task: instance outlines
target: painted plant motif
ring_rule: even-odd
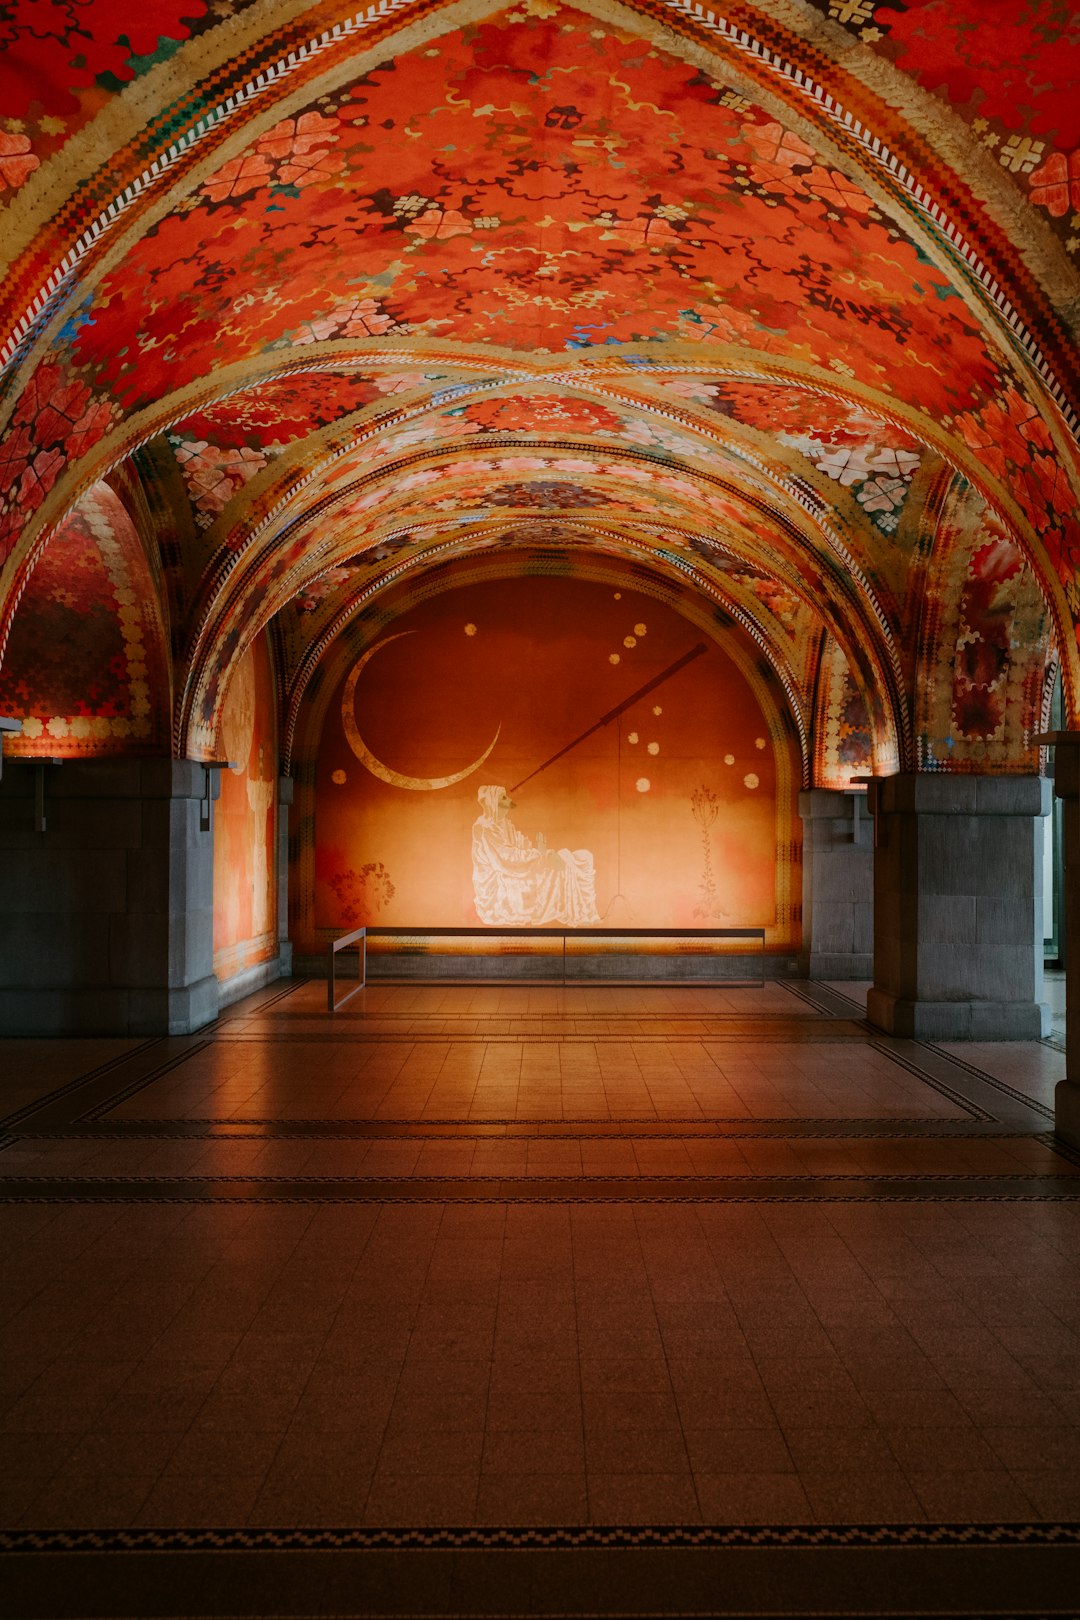
[[[376,921],[380,910],[392,900],[396,891],[387,869],[381,862],[371,861],[358,868],[351,867],[333,874],[327,880],[339,903],[341,919],[349,927],[356,927]]]
[[[701,881],[699,886],[703,901],[694,907],[693,917],[706,921],[725,919],[728,914],[720,907],[712,856],[712,828],[720,813],[720,803],[715,793],[706,784],[700,784],[691,796],[692,815],[701,828],[703,860]]]

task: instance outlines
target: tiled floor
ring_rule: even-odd
[[[824,1582],[831,1526],[893,1526],[899,1587],[862,1592],[846,1612],[1020,1613],[995,1558],[1026,1545],[1025,1589],[1039,1613],[1072,1614],[1080,1586],[1080,1158],[1054,1144],[1048,1108],[1063,1058],[1048,1044],[932,1047],[881,1038],[861,1022],[857,987],[771,984],[759,990],[378,987],[329,1020],[311,983],[253,997],[197,1037],[146,1042],[4,1043],[2,1373],[0,1511],[7,1526],[3,1613],[156,1614],[474,1613],[439,1559],[483,1550],[490,1613],[685,1612],[708,1557],[721,1560],[697,1612],[826,1613],[838,1597]],[[302,1595],[266,1597],[260,1557],[289,1528],[340,1533],[290,1550]],[[868,1554],[865,1529],[829,1544],[841,1588]],[[927,1572],[942,1569],[948,1525],[963,1526],[947,1601]],[[531,1526],[551,1531],[543,1561]]]

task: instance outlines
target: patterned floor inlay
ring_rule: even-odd
[[[918,1523],[777,1525],[773,1524],[546,1527],[540,1526],[341,1527],[273,1528],[0,1530],[0,1553],[275,1551],[446,1549],[768,1548],[850,1548],[1080,1547],[1080,1522],[940,1524]]]
[[[12,1204],[168,1203],[529,1204],[580,1205],[642,1203],[766,1203],[912,1201],[1080,1201],[1080,1181],[1063,1178],[1003,1177],[836,1177],[810,1175],[784,1178],[543,1178],[342,1178],[206,1177],[162,1178],[5,1178],[0,1202]]]

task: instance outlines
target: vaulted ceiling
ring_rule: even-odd
[[[1058,647],[1073,713],[1077,707],[1080,277],[1080,24],[1058,0],[777,0],[714,12],[685,0],[484,3],[387,0],[355,13],[338,4],[186,0],[18,0],[0,9],[0,172],[4,391],[0,405],[0,705],[28,718],[25,749],[162,747],[210,755],[229,669],[258,633],[272,625],[288,734],[316,668],[342,637],[434,569],[469,558],[608,557],[692,596],[751,642],[786,693],[812,774],[811,735],[829,684],[863,703],[878,768],[1030,761],[1050,647]],[[94,621],[113,690],[62,695],[41,672],[65,614]]]

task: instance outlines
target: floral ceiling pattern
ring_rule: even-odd
[[[229,667],[277,615],[281,687],[297,697],[357,594],[367,604],[406,577],[437,579],[444,560],[503,546],[545,558],[593,551],[688,580],[774,663],[805,730],[822,690],[829,758],[809,751],[807,772],[837,777],[868,758],[930,762],[928,738],[946,726],[956,745],[936,768],[1031,762],[1025,731],[1051,640],[1062,643],[1069,692],[1080,699],[1080,557],[1075,308],[1080,189],[1076,19],[1064,4],[1001,0],[991,18],[965,1],[811,0],[788,7],[732,5],[723,18],[675,0],[585,11],[552,0],[493,5],[416,0],[351,16],[329,0],[284,9],[227,0],[151,0],[136,17],[112,0],[17,0],[0,8],[0,214],[8,228],[0,313],[9,358],[0,396],[0,655],[24,665],[59,562],[103,476],[132,491],[136,541],[173,644],[173,747],[210,753]],[[920,715],[919,684],[948,666],[949,717]],[[943,638],[926,636],[914,581],[941,591]],[[994,674],[995,649],[1023,632],[1031,647]]]
[[[1075,66],[1080,54],[1080,12],[1067,0],[1000,0],[991,7],[960,4],[947,0],[809,0],[816,7],[929,92],[943,100],[968,125],[986,151],[1060,230],[1068,253],[1076,255],[1080,243],[1080,161],[1080,100],[1075,93]]]

